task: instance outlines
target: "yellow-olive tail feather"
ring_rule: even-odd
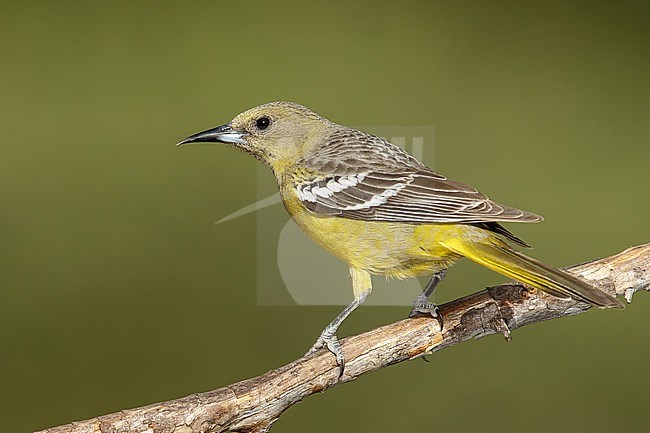
[[[512,249],[498,239],[491,238],[478,241],[471,241],[456,239],[445,241],[444,245],[453,251],[497,272],[562,299],[568,299],[572,298],[603,308],[623,308],[624,304],[614,297],[567,273],[552,267]]]

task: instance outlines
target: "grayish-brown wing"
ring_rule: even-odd
[[[541,216],[496,203],[471,186],[444,177],[432,171],[398,147],[380,138],[347,128],[332,135],[325,146],[305,161],[305,165],[320,174],[318,179],[296,185],[299,199],[311,211],[318,214],[329,215],[361,220],[415,223],[476,223],[517,221],[522,222],[541,221]]]

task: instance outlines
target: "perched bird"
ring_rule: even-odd
[[[500,222],[537,222],[543,220],[541,216],[494,202],[474,188],[436,173],[405,151],[381,138],[331,122],[303,106],[289,102],[271,102],[248,110],[236,116],[230,123],[192,135],[179,143],[218,142],[232,145],[252,155],[270,168],[275,176],[285,208],[301,229],[318,244],[349,265],[355,299],[325,328],[308,354],[326,347],[335,355],[342,375],[345,358],[336,335],[337,328],[349,314],[365,301],[372,289],[371,274],[400,278],[434,275],[425,289],[415,300],[412,315],[423,313],[437,317],[442,330],[442,320],[438,307],[427,299],[444,276],[447,268],[463,256],[497,272],[562,299],[572,298],[603,308],[620,308],[624,305],[615,298],[564,272],[515,251],[505,241],[527,247],[526,243],[502,226]]]

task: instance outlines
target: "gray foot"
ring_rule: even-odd
[[[337,364],[340,368],[339,375],[339,379],[342,377],[345,366],[345,356],[337,337],[334,332],[336,332],[327,327],[320,335],[316,342],[306,354],[306,356],[312,354],[325,347],[332,353],[335,355]]]
[[[442,331],[443,327],[443,320],[442,315],[438,306],[434,303],[429,301],[426,297],[422,296],[418,296],[413,303],[413,309],[409,315],[410,318],[419,315],[429,315],[434,318],[436,318]]]
[[[328,350],[335,355],[337,364],[340,368],[339,375],[339,379],[342,377],[345,366],[345,357],[341,346],[336,336],[336,332],[341,323],[348,317],[351,312],[364,302],[371,290],[369,289],[362,293],[339,314],[323,331],[313,346],[306,354],[306,356],[314,353],[324,347],[327,347]]]

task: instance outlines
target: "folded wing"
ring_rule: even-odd
[[[446,178],[425,168],[419,169],[408,168],[400,171],[383,172],[365,171],[333,175],[308,183],[297,185],[298,196],[306,207],[317,214],[332,215],[361,220],[415,223],[474,223],[515,221],[524,222],[534,222],[542,219],[539,215],[496,203],[472,187]]]

